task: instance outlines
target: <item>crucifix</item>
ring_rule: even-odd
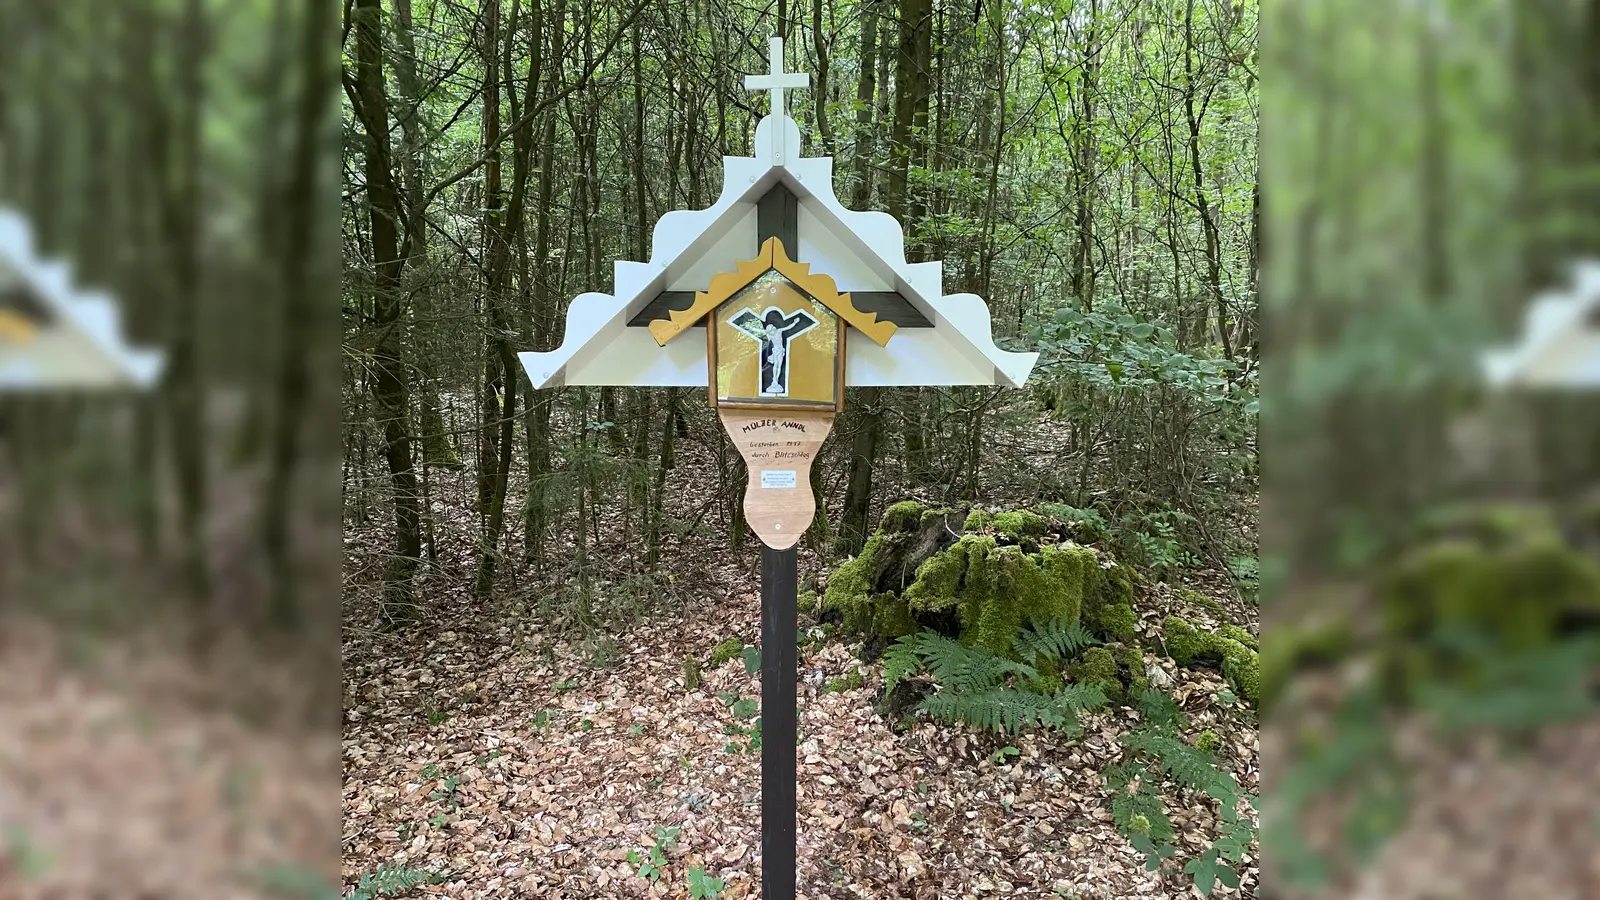
[[[783,37],[775,36],[769,39],[769,74],[760,76],[748,75],[744,77],[744,87],[748,90],[768,90],[771,99],[769,114],[774,118],[772,134],[773,150],[773,165],[785,164],[784,126],[781,120],[787,116],[784,93],[786,89],[805,88],[809,86],[809,75],[804,73],[788,73],[783,70]]]
[[[788,381],[786,361],[789,347],[793,340],[818,325],[817,319],[803,309],[787,315],[777,307],[768,307],[762,316],[749,308],[740,311],[729,323],[757,342],[760,349],[761,373],[761,396],[783,397],[788,395]]]

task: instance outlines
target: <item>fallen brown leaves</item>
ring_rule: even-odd
[[[537,625],[504,625],[485,636],[446,631],[417,648],[347,647],[343,849],[347,884],[383,863],[438,872],[442,880],[419,890],[452,897],[687,897],[686,870],[698,865],[727,883],[722,898],[760,897],[759,752],[752,753],[730,700],[760,697],[759,681],[739,658],[706,673],[699,691],[685,693],[679,663],[685,652],[704,656],[721,637],[754,632],[760,600],[743,594],[677,621],[660,621],[616,637],[622,650],[612,668],[595,668],[576,645],[544,634]],[[1098,772],[1122,753],[1116,737],[1136,721],[1125,708],[1088,716],[1084,736],[1072,742],[1045,733],[1004,740],[930,723],[898,735],[871,709],[881,674],[869,666],[864,687],[832,693],[824,686],[860,665],[847,646],[835,643],[803,650],[800,661],[798,894],[806,898],[1192,897],[1187,876],[1145,873],[1142,856],[1115,832]],[[1209,700],[1223,684],[1214,674],[1174,670],[1167,665],[1196,730],[1216,726],[1227,742],[1220,753],[1247,791],[1259,790],[1255,734]],[[637,876],[628,851],[647,852],[659,826],[679,828],[667,873],[656,883]],[[1216,825],[1208,801],[1173,810],[1188,851],[1208,845]],[[1017,754],[993,755],[1009,743]]]
[[[330,879],[334,869],[330,848],[335,754],[331,743],[248,725],[233,711],[199,703],[196,696],[212,692],[208,677],[177,654],[132,649],[131,642],[89,639],[10,614],[0,618],[0,898],[202,898],[270,896],[261,879],[274,869]]]

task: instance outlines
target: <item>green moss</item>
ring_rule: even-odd
[[[1498,647],[1511,651],[1536,650],[1556,636],[1564,618],[1587,618],[1600,612],[1600,561],[1567,540],[1550,508],[1504,503],[1455,508],[1436,514],[1423,530],[1424,543],[1388,566],[1379,583],[1385,633],[1395,647],[1415,647],[1441,631],[1466,629],[1490,636]],[[1423,671],[1439,668],[1449,655],[1428,651],[1413,661]]]
[[[1132,639],[1138,615],[1130,603],[1121,603],[1113,606],[1103,608],[1099,616],[1100,633],[1105,638],[1110,640],[1125,641]]]
[[[712,668],[717,668],[740,655],[745,645],[742,639],[735,637],[730,637],[720,642],[713,648],[707,664]]]
[[[1132,625],[1136,618],[1130,621],[1129,617],[1132,612],[1133,586],[1137,574],[1132,568],[1122,564],[1103,564],[1096,556],[1096,564],[1087,574],[1082,613],[1082,620],[1088,629],[1103,639],[1111,641],[1123,641],[1132,637]]]
[[[1130,699],[1135,698],[1149,687],[1148,677],[1142,651],[1137,644],[1129,644],[1120,650],[1118,654],[1118,661],[1128,674],[1128,685],[1127,694]]]
[[[1075,681],[1081,684],[1093,684],[1099,686],[1112,703],[1120,702],[1124,695],[1123,685],[1118,676],[1117,660],[1109,648],[1102,646],[1094,646],[1084,651],[1077,662],[1071,667],[1071,673]]]
[[[1148,817],[1142,814],[1134,814],[1129,821],[1129,830],[1135,834],[1148,834],[1151,828],[1151,823]]]
[[[1214,753],[1221,743],[1220,737],[1213,730],[1206,730],[1197,736],[1194,742],[1195,749],[1208,754]]]
[[[880,525],[880,531],[894,533],[909,531],[915,528],[920,522],[925,508],[920,502],[913,500],[907,500],[893,504],[886,509]]]
[[[1203,649],[1199,633],[1188,621],[1176,616],[1168,616],[1163,623],[1163,636],[1168,654],[1179,666],[1187,666]]]
[[[968,555],[974,543],[981,539],[963,536],[955,545],[927,559],[918,567],[915,580],[902,594],[913,611],[941,611],[955,604],[968,563]]]
[[[1259,705],[1261,693],[1259,654],[1235,642],[1231,642],[1235,648],[1244,652],[1232,652],[1224,656],[1222,671],[1238,696],[1252,705]]]
[[[855,667],[848,674],[829,680],[825,687],[825,693],[839,693],[860,688],[864,683],[864,678],[859,667]]]
[[[881,530],[869,537],[860,554],[840,565],[830,577],[823,598],[822,609],[839,614],[846,629],[857,633],[882,635],[891,638],[914,632],[916,627],[906,603],[892,594],[879,594],[872,592],[871,574],[877,571],[878,556],[890,538]]]
[[[1223,612],[1224,608],[1220,601],[1189,588],[1179,588],[1178,593],[1179,597],[1186,602],[1195,604],[1216,612]]]
[[[699,689],[701,682],[701,669],[699,659],[692,654],[684,656],[682,663],[682,675],[686,691],[691,693]]]
[[[1417,550],[1391,567],[1383,584],[1384,624],[1391,638],[1417,639],[1438,628],[1468,626],[1493,634],[1508,649],[1534,649],[1550,639],[1564,614],[1600,612],[1600,563],[1567,544],[1558,533],[1541,532],[1493,547],[1467,538],[1447,538]]]
[[[1245,629],[1239,626],[1231,624],[1225,624],[1216,631],[1219,635],[1235,640],[1247,647],[1254,650],[1259,650],[1259,645],[1255,636]]]
[[[975,536],[962,539],[967,545],[967,566],[957,608],[963,641],[1009,655],[1014,637],[1025,623],[1060,618],[1077,619],[1081,610],[1086,570],[1094,566],[1093,552],[1082,548],[1045,548],[1036,554],[1028,554],[1016,546],[997,546],[993,537]]]
[[[991,528],[993,521],[993,515],[987,511],[980,508],[975,508],[968,515],[963,525],[963,531],[970,532],[983,531]]]
[[[1039,546],[1006,542],[991,533],[964,533],[951,545],[925,558],[911,542],[935,542],[945,531],[928,527],[929,516],[948,523],[956,512],[898,503],[884,516],[884,527],[870,536],[860,555],[844,563],[830,576],[823,600],[823,609],[839,613],[847,630],[891,639],[926,626],[957,637],[964,643],[1010,656],[1015,635],[1030,621],[1083,620],[1094,631],[1115,641],[1131,638],[1136,619],[1131,604],[1134,574],[1126,567],[1113,564],[1093,548],[1071,544]],[[1003,514],[1016,534],[1048,534],[1043,517],[1027,511]],[[922,559],[913,573],[902,572],[891,561],[907,557]],[[967,516],[970,525],[986,524],[987,513],[977,510]],[[894,531],[906,527],[915,508],[920,526],[909,531]]]
[[[1341,618],[1307,625],[1274,625],[1271,639],[1261,650],[1263,705],[1270,704],[1272,699],[1296,671],[1306,666],[1334,662],[1345,656],[1351,648],[1352,637],[1348,620]]]
[[[993,516],[992,523],[994,530],[1018,541],[1026,539],[1035,539],[1045,534],[1048,529],[1048,521],[1041,516],[1028,510],[1016,510],[999,513]]]
[[[797,611],[801,616],[813,617],[817,615],[820,601],[816,591],[808,590],[799,593],[797,597]]]
[[[1259,703],[1261,690],[1259,653],[1237,640],[1219,633],[1200,631],[1182,617],[1170,616],[1163,622],[1163,634],[1168,654],[1180,665],[1186,666],[1199,659],[1221,663],[1223,674],[1238,696],[1254,706]]]

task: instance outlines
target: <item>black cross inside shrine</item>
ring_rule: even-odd
[[[804,310],[798,310],[788,317],[777,307],[768,307],[761,316],[749,308],[740,311],[729,321],[735,328],[758,342],[761,367],[759,391],[762,396],[784,397],[788,395],[788,370],[789,348],[792,341],[819,324],[816,318]]]

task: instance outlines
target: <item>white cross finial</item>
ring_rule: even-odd
[[[772,135],[774,147],[774,163],[782,164],[784,160],[783,149],[783,139],[786,129],[782,119],[787,117],[784,90],[809,87],[809,75],[804,73],[788,73],[783,70],[783,38],[776,36],[769,39],[769,74],[760,76],[748,75],[744,77],[744,87],[748,90],[768,90],[771,100],[769,115],[773,117]]]

